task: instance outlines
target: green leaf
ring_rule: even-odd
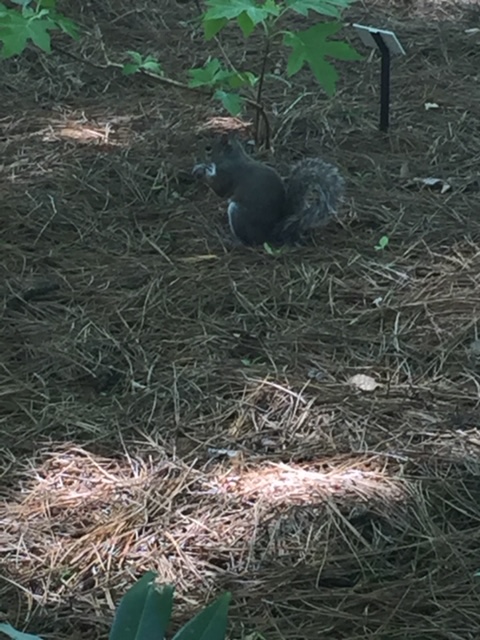
[[[188,72],[190,76],[189,85],[191,88],[205,86],[223,88],[237,89],[246,86],[252,87],[258,82],[258,78],[251,72],[241,72],[234,70],[227,70],[222,68],[222,63],[218,58],[208,60],[204,67],[191,69]],[[224,100],[225,96],[222,94],[218,99]]]
[[[6,623],[0,623],[0,632],[6,635],[13,640],[43,640],[39,636],[25,633],[19,631],[13,628],[10,624]]]
[[[217,33],[231,20],[236,20],[245,37],[249,36],[257,25],[266,21],[270,18],[280,16],[280,6],[277,5],[274,0],[267,0],[263,4],[254,0],[208,0],[207,4],[208,8],[203,18],[205,34],[207,40]]]
[[[55,22],[49,17],[49,13],[47,9],[41,9],[37,14],[26,6],[21,13],[14,10],[9,10],[0,4],[0,16],[2,19],[0,26],[0,40],[3,44],[0,54],[0,57],[4,59],[22,53],[26,47],[29,40],[45,52],[50,53],[51,49],[51,40],[49,31],[57,28]]]
[[[336,40],[334,41],[330,41],[327,43],[328,47],[326,54],[327,55],[338,60],[346,61],[353,60],[362,60],[363,56],[358,52],[350,45],[346,42]]]
[[[139,71],[140,65],[139,65],[135,63],[125,63],[122,68],[122,73],[127,76],[135,73]]]
[[[264,0],[266,1],[262,4],[262,9],[263,7],[264,11],[268,11],[269,14],[273,16],[278,16],[282,13],[282,8],[277,4],[276,0]]]
[[[122,73],[125,75],[130,75],[137,72],[142,69],[161,76],[164,74],[160,64],[152,55],[147,55],[144,59],[141,54],[135,51],[127,51],[128,54],[133,61],[130,63],[125,63],[122,68]]]
[[[53,17],[56,23],[61,29],[65,33],[71,37],[75,40],[78,40],[80,37],[79,28],[77,24],[71,20],[61,15],[55,14]]]
[[[309,61],[309,65],[314,75],[319,83],[324,89],[328,96],[332,96],[335,94],[337,82],[339,76],[338,73],[333,65],[325,60],[317,59],[313,65],[311,61]]]
[[[271,255],[275,255],[275,250],[271,245],[266,242],[263,245],[263,247],[267,254]]]
[[[384,249],[388,246],[389,242],[389,237],[387,236],[382,236],[379,240],[378,245],[374,248],[379,251]]]
[[[224,640],[225,638],[228,619],[228,609],[231,598],[231,594],[228,592],[223,594],[212,603],[200,612],[191,620],[184,625],[175,635],[173,640]]]
[[[109,640],[163,640],[170,621],[173,603],[174,588],[170,584],[158,588],[153,582],[156,576],[155,572],[150,571],[143,576],[124,595],[117,609],[109,636]]]
[[[129,55],[133,62],[138,63],[136,64],[141,65],[143,61],[142,55],[138,52],[129,50],[129,51],[125,52]]]
[[[207,20],[223,18],[229,20],[236,19],[244,12],[248,14],[254,24],[258,24],[265,20],[268,16],[278,16],[280,12],[280,8],[275,3],[270,0],[262,4],[253,0],[208,0],[207,4],[208,8],[204,18]]]
[[[334,95],[338,74],[334,66],[325,59],[327,56],[341,60],[359,60],[363,58],[355,49],[345,42],[328,40],[331,36],[336,34],[343,26],[340,22],[329,22],[327,23],[319,23],[304,31],[294,33],[288,32],[284,34],[284,45],[293,49],[287,64],[287,73],[289,77],[296,73],[307,63],[315,77],[328,95]]]
[[[28,31],[29,36],[35,45],[47,53],[51,53],[51,38],[48,30],[56,27],[50,20],[39,19],[30,21]]]
[[[5,59],[22,53],[26,47],[28,38],[26,33],[23,29],[19,30],[11,27],[0,27],[0,40],[3,44],[0,54],[1,58]]]
[[[226,18],[212,19],[208,19],[204,18],[203,23],[205,38],[207,41],[213,38],[224,26],[228,24],[228,20]]]
[[[142,64],[141,67],[146,70],[161,76],[163,75],[163,71],[158,61],[154,60],[150,60],[146,59]]]
[[[215,73],[212,84],[219,86],[232,86],[232,83],[235,83],[235,79],[239,77],[240,73],[235,71],[231,71],[222,69]],[[239,87],[244,85],[238,84]]]
[[[263,245],[264,250],[270,255],[274,256],[281,255],[283,252],[283,248],[276,248],[265,242]]]
[[[291,77],[301,70],[303,66],[306,59],[305,50],[303,43],[300,39],[289,37],[287,43],[287,39],[284,39],[284,45],[292,47],[293,50],[289,56],[287,63],[287,73],[288,77]]]
[[[260,79],[251,72],[229,72],[225,78],[228,82],[229,87],[233,89],[237,89],[245,86],[254,87]]]
[[[190,87],[211,86],[216,83],[216,77],[221,68],[221,62],[216,58],[210,60],[201,68],[194,68],[189,70],[188,72],[191,78],[188,84]]]
[[[353,4],[356,0],[285,0],[285,5],[291,10],[304,16],[308,16],[309,11],[313,11],[319,14],[340,18],[342,13],[349,5]]]
[[[237,19],[238,24],[245,38],[249,37],[255,28],[255,23],[252,19],[247,12],[242,12]]]
[[[242,97],[237,94],[226,92],[222,90],[217,90],[214,94],[214,98],[220,100],[225,109],[233,116],[237,116],[241,113],[243,106],[243,101]]]

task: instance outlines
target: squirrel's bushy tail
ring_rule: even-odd
[[[292,167],[290,175],[286,183],[287,205],[287,214],[283,222],[281,232],[284,241],[292,242],[301,241],[308,232],[314,229],[325,225],[336,213],[345,189],[345,182],[337,167],[326,162],[319,158],[312,158],[299,161]]]

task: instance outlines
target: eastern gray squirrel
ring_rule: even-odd
[[[210,162],[195,165],[192,174],[198,179],[202,180],[220,197],[229,199],[227,212],[231,231],[238,241],[246,245],[260,245],[266,242],[274,244],[293,244],[303,242],[310,231],[326,224],[336,212],[338,204],[343,195],[345,183],[337,168],[319,158],[310,158],[302,160],[293,165],[286,183],[273,168],[255,160],[249,156],[238,139],[233,134],[225,134],[213,145]]]

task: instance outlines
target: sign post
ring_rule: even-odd
[[[353,24],[364,44],[373,48],[377,47],[381,55],[381,76],[380,97],[381,101],[380,112],[380,131],[385,132],[389,129],[390,84],[391,55],[406,55],[402,46],[394,32],[375,28],[357,24]]]

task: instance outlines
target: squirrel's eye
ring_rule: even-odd
[[[213,146],[209,145],[205,147],[205,152],[208,154],[212,152],[212,147]]]

